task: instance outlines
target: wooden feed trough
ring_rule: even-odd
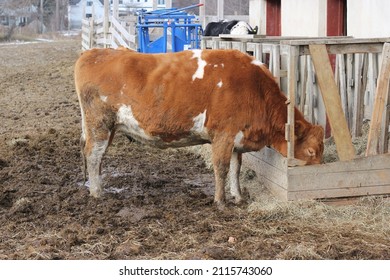
[[[389,94],[390,60],[390,38],[370,39],[355,39],[351,38],[331,39],[319,38],[321,39],[297,40],[280,40],[280,56],[287,56],[287,92],[289,101],[288,112],[288,121],[286,125],[286,139],[288,143],[288,155],[286,159],[272,149],[266,148],[260,152],[244,154],[244,164],[254,170],[267,187],[278,197],[284,200],[317,199],[352,197],[371,195],[390,195],[390,157],[388,145],[390,105]],[[335,141],[339,161],[325,164],[309,166],[300,166],[300,162],[294,158],[294,107],[296,103],[298,62],[302,55],[310,55],[314,66],[317,81],[325,107],[332,134]],[[362,157],[357,157],[355,151],[340,97],[339,86],[335,81],[328,54],[356,54],[358,53],[381,53],[381,65],[376,88],[375,99],[371,117],[366,154]],[[361,112],[363,105],[362,98],[358,97],[354,99],[357,123],[362,123],[362,116]]]

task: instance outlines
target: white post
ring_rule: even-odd
[[[152,6],[152,10],[157,10],[157,0],[153,0]]]
[[[249,5],[249,23],[253,28],[257,25],[259,29],[258,34],[266,34],[266,0],[250,0]]]
[[[40,26],[40,33],[42,34],[44,30],[44,13],[43,4],[43,0],[40,0],[40,21],[41,19]]]
[[[114,16],[117,20],[119,17],[119,0],[113,0],[113,18]]]
[[[206,24],[205,9],[205,0],[199,0],[199,4],[203,4],[203,6],[200,6],[199,9],[199,19],[201,24],[205,29]]]
[[[86,17],[86,3],[84,0],[82,7],[82,19],[85,19]]]
[[[109,45],[108,41],[109,25],[109,10],[110,12],[109,5],[109,0],[104,0],[104,20],[103,24],[104,32],[104,48],[107,48]]]
[[[224,18],[224,0],[218,0],[217,5],[217,14],[218,20],[223,20]]]
[[[168,9],[172,8],[172,0],[167,0],[165,1],[166,5],[167,10]]]

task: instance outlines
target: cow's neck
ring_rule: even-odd
[[[277,103],[280,104],[279,108],[275,108],[274,114],[274,118],[271,122],[271,126],[273,126],[271,136],[268,140],[268,146],[271,146],[284,156],[287,156],[287,149],[286,132],[287,114],[287,106],[285,101],[282,103]],[[304,118],[303,114],[295,107],[294,118],[294,126],[298,120],[306,124],[309,124]]]

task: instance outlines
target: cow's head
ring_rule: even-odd
[[[295,145],[294,154],[295,158],[305,161],[307,165],[312,164],[317,164],[321,163],[324,149],[324,141],[323,143],[324,135],[324,130],[320,125],[315,125],[307,124],[301,121],[296,121],[295,126]]]
[[[321,163],[324,149],[324,145],[323,141],[324,135],[324,131],[322,127],[317,125],[313,125],[304,121],[295,121],[295,136],[294,157],[305,162],[306,165],[315,164]],[[287,155],[287,141],[283,140],[284,141],[274,141],[271,146],[279,152],[286,157]]]

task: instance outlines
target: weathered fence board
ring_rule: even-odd
[[[340,97],[333,75],[325,45],[309,45],[309,47],[315,68],[322,95],[328,115],[333,134],[336,144],[337,150],[340,160],[344,161],[353,159],[355,156],[355,152],[351,138],[341,105]]]
[[[382,58],[382,63],[379,75],[379,80],[377,86],[374,107],[371,122],[367,146],[366,155],[374,155],[378,153],[378,150],[381,126],[381,122],[384,123],[382,130],[384,131],[388,131],[388,124],[386,128],[385,126],[386,122],[382,122],[383,115],[385,108],[385,104],[387,104],[389,93],[390,67],[390,43],[385,43],[383,47]],[[386,134],[383,136],[387,138]],[[384,138],[383,141],[387,141]]]

